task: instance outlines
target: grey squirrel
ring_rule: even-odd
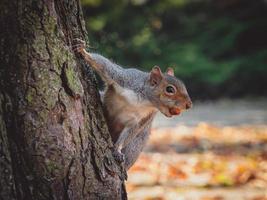
[[[132,68],[125,69],[118,65],[113,63],[106,58],[98,54],[86,52],[86,43],[78,38],[73,41],[73,50],[82,56],[85,60],[100,76],[106,84],[105,90],[102,96],[102,100],[104,109],[104,113],[112,139],[114,143],[114,150],[113,154],[116,160],[124,165],[127,170],[134,164],[146,143],[150,132],[152,122],[158,110],[166,116],[171,117],[174,115],[178,115],[184,110],[193,106],[185,86],[179,79],[175,78],[173,68],[168,68],[166,73],[162,73],[160,68],[156,66],[148,73]]]

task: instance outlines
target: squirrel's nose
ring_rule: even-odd
[[[193,105],[191,101],[188,101],[186,104],[186,109],[190,109],[192,106]]]

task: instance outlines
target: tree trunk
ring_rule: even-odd
[[[38,200],[42,199],[73,199],[77,200],[92,199],[127,199],[122,178],[122,171],[112,156],[111,149],[113,145],[104,119],[94,76],[90,68],[86,66],[80,58],[76,58],[71,49],[71,43],[74,38],[86,39],[86,33],[79,0],[1,0],[0,5],[0,134],[0,199],[6,200],[13,199]]]

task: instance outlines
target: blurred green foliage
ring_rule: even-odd
[[[137,66],[148,71],[152,66],[157,65],[164,69],[170,66],[174,67],[176,76],[184,80],[191,94],[196,97],[203,98],[211,98],[225,96],[239,97],[245,95],[266,95],[267,75],[267,3],[263,0],[252,1],[248,0],[228,0],[222,1],[214,0],[98,0],[82,0],[88,33],[91,44],[92,51],[96,51],[113,60],[125,66]]]

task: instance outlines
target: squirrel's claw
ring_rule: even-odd
[[[126,162],[125,161],[125,157],[124,154],[116,150],[113,151],[113,156],[117,162],[122,163]]]
[[[78,43],[86,45],[86,42],[85,41],[78,38],[74,38],[76,39],[73,39],[73,43],[77,43],[76,44]]]
[[[78,53],[82,52],[82,50],[86,48],[86,42],[80,39],[76,38],[73,40],[72,50],[76,53]]]

